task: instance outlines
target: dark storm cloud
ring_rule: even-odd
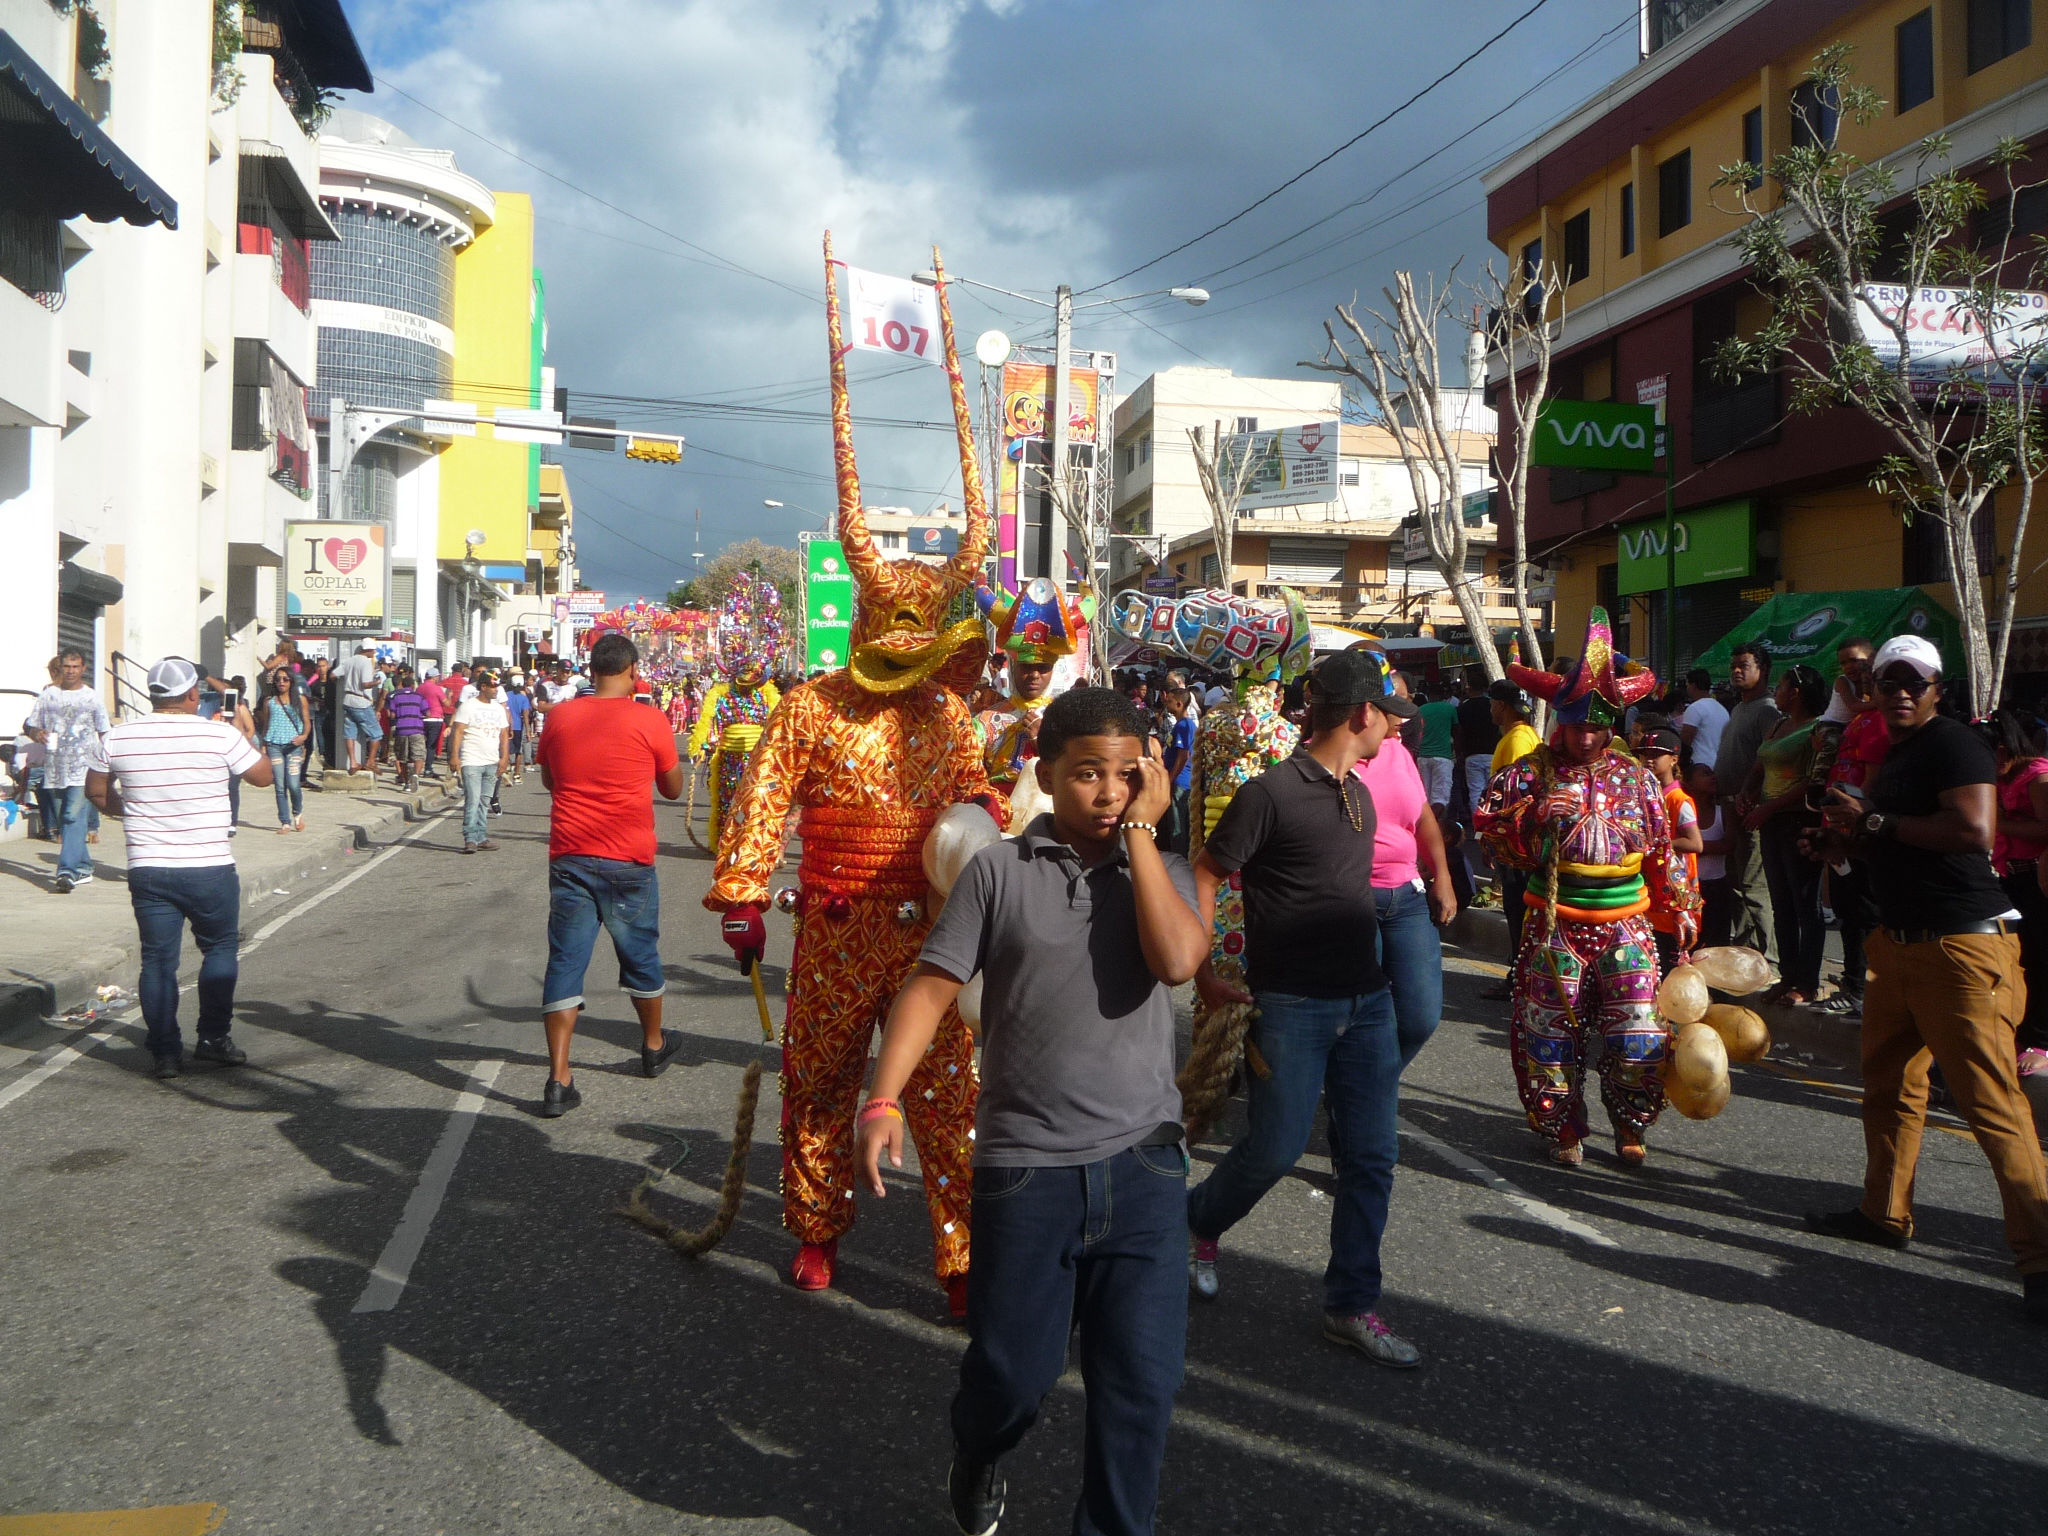
[[[1228,215],[1361,128],[1526,8],[1529,0],[1370,4],[897,0],[831,5],[650,0],[349,0],[375,73],[454,121],[456,127],[386,89],[361,102],[495,186],[532,192],[550,303],[551,361],[572,391],[699,400],[713,398],[822,411],[825,401],[819,234],[827,225],[854,264],[904,273],[925,265],[935,237],[953,270],[1028,293],[1100,283]],[[1246,373],[1294,374],[1334,300],[1375,293],[1397,264],[1441,272],[1462,255],[1470,272],[1486,259],[1476,172],[1624,70],[1635,56],[1627,0],[1552,0],[1510,39],[1355,149],[1222,234],[1107,291],[1111,296],[1195,281],[1215,290],[1204,310],[1158,300],[1085,312],[1078,342],[1117,350],[1124,389],[1157,368],[1204,359]],[[570,454],[582,557],[592,586],[657,594],[688,567],[695,509],[702,508],[704,553],[747,535],[786,539],[810,522],[760,507],[764,497],[823,511],[833,497],[825,425],[606,408],[602,413],[683,430],[694,446],[680,471]],[[959,492],[948,435],[872,428],[858,434],[870,502],[918,507]],[[943,420],[943,377],[935,368],[887,378],[887,361],[855,353],[855,409],[875,416]],[[1023,340],[1049,327],[1046,311],[1012,299],[955,291],[963,347],[990,325]],[[1299,240],[1225,270],[1439,150],[1431,164]],[[466,127],[669,233],[636,223],[483,144]],[[774,281],[735,274],[669,236],[680,236]],[[1531,97],[1489,127],[1472,126],[1532,86]]]

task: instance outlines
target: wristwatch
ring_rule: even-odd
[[[1896,818],[1886,813],[1872,811],[1863,818],[1863,828],[1866,833],[1872,836],[1886,837],[1891,836]]]

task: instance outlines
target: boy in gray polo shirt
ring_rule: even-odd
[[[903,1119],[896,1099],[965,981],[982,973],[984,1049],[977,1117],[966,1353],[951,1413],[955,1450],[948,1486],[958,1528],[975,1536],[995,1530],[1006,1492],[996,1461],[1021,1441],[1065,1364],[1069,1331],[1077,1318],[1087,1403],[1083,1486],[1073,1527],[1086,1533],[1150,1533],[1173,1397],[1183,1374],[1186,1322],[1184,1263],[1187,1170],[1175,1083],[1171,987],[1191,978],[1208,952],[1189,865],[1156,846],[1173,788],[1138,710],[1113,690],[1083,687],[1059,696],[1043,714],[1035,770],[1054,807],[1020,834],[981,851],[961,874],[893,1008],[883,1038],[872,1094],[858,1116],[858,1154],[868,1192],[881,1197],[880,1154],[901,1166]]]

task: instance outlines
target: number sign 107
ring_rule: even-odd
[[[930,333],[926,328],[906,325],[899,320],[891,319],[879,323],[875,315],[864,316],[865,331],[864,344],[869,348],[884,349],[921,358],[925,357]]]

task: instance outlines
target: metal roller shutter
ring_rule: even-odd
[[[1332,585],[1342,583],[1346,544],[1338,541],[1273,539],[1269,545],[1267,565],[1268,580],[1296,585]]]
[[[393,565],[391,572],[391,605],[389,621],[391,628],[416,635],[418,627],[415,622],[416,610],[417,568]]]

